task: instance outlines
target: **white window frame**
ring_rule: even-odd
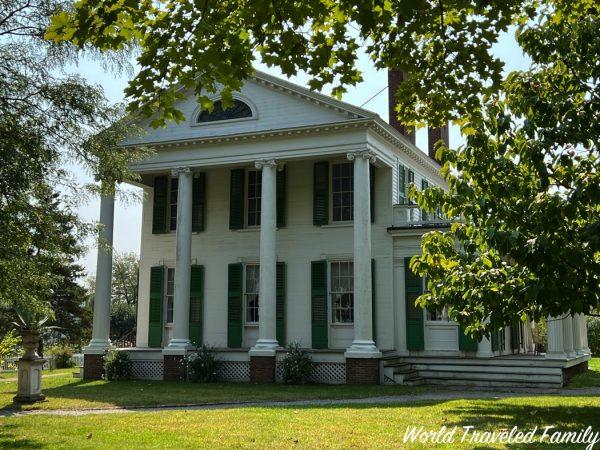
[[[354,298],[353,259],[336,259],[328,261],[328,278],[327,282],[328,290],[328,313],[330,325],[337,326],[354,326],[354,320],[355,305]],[[340,264],[343,263],[348,263],[352,264],[352,268],[351,272],[352,276],[352,321],[346,322],[336,321],[336,315],[334,309],[334,295],[347,293],[349,292],[333,292],[333,271],[332,266],[335,264]]]
[[[175,276],[175,267],[165,267],[165,279],[163,299],[164,305],[164,309],[165,313],[164,318],[165,325],[171,326],[173,322],[173,317],[171,317],[171,321],[168,320],[169,312],[169,296],[172,300],[172,316],[174,311],[174,298]],[[172,287],[172,293],[169,293],[169,274],[171,273],[173,274]]]
[[[408,167],[403,164],[404,163],[399,162],[398,165],[398,204],[404,205],[408,203],[408,197],[407,193],[408,181],[407,182],[408,174]],[[403,186],[400,183],[401,177],[405,185]],[[403,176],[400,177],[400,172],[403,172]],[[404,192],[401,191],[404,186]]]
[[[243,306],[244,322],[245,326],[258,326],[259,322],[259,314],[260,296],[259,289],[260,271],[260,267],[258,263],[248,263],[243,265]],[[247,292],[247,283],[248,267],[255,267],[257,277],[256,280],[256,292]],[[250,321],[248,315],[248,305],[249,295],[257,295],[256,316],[257,321]]]
[[[343,160],[335,160],[330,163],[329,174],[329,215],[330,223],[335,224],[345,224],[352,223],[354,218],[354,197],[352,199],[352,215],[351,219],[347,220],[334,220],[333,189],[333,170],[334,166],[347,164],[351,166],[351,171],[352,181],[351,192],[353,197],[354,195],[354,179],[353,164],[351,161]]]
[[[262,172],[257,169],[246,169],[245,177],[244,196],[244,222],[245,228],[260,228],[260,220],[262,204]],[[250,175],[253,172],[257,173],[257,181],[260,177],[260,184],[258,184],[258,191],[255,196],[254,199],[260,202],[260,206],[256,209],[257,217],[258,224],[250,224],[248,218],[249,220],[249,211],[250,213],[249,204],[250,199],[249,195]]]
[[[168,195],[167,197],[168,201],[167,216],[168,232],[176,232],[177,218],[178,191],[178,181],[179,181],[177,177],[169,177],[168,189],[167,190]],[[176,180],[177,186],[177,197],[174,203],[172,202],[173,184],[174,180]],[[175,212],[174,216],[172,209],[174,206]],[[174,219],[175,226],[171,226]]]

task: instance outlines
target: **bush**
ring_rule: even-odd
[[[64,368],[69,368],[74,366],[75,364],[72,359],[74,353],[72,348],[66,345],[56,344],[58,345],[51,346],[46,352],[46,354],[53,357],[55,361],[55,366],[57,369]]]
[[[21,347],[21,337],[17,335],[15,331],[11,329],[0,341],[0,365],[7,359],[19,356],[22,352]]]
[[[600,317],[588,317],[588,345],[591,351],[592,355],[596,356],[600,356]]]
[[[220,365],[220,361],[216,354],[214,348],[203,345],[200,350],[195,354],[187,355],[187,365],[188,379],[193,382],[213,382],[218,380],[218,369]]]
[[[547,347],[547,321],[545,318],[541,318],[540,321],[536,322],[532,329],[533,341],[536,346],[536,351],[542,353],[546,351]]]
[[[306,350],[301,349],[299,343],[290,343],[287,348],[287,353],[281,363],[283,368],[283,382],[291,384],[304,384],[308,382],[312,373],[314,365],[310,356]]]
[[[106,380],[126,380],[131,378],[132,364],[129,355],[125,352],[113,350],[107,353],[104,358],[104,372]]]

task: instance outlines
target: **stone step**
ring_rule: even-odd
[[[454,364],[423,364],[417,363],[412,365],[417,371],[428,370],[443,372],[465,372],[487,374],[485,373],[502,374],[520,374],[524,376],[536,376],[540,375],[557,376],[562,376],[562,369],[558,367],[531,367],[509,366],[488,366],[484,365],[478,366],[473,365],[469,366]]]
[[[519,388],[544,389],[558,389],[562,388],[562,383],[540,383],[534,382],[512,381],[471,380],[459,379],[428,379],[424,379],[424,384],[428,385],[451,386],[463,386],[486,387],[496,387]]]
[[[552,375],[532,375],[513,373],[487,373],[472,371],[474,372],[441,371],[433,370],[418,370],[420,376],[428,381],[433,380],[463,380],[493,382],[497,381],[500,382],[537,383],[549,383],[562,384],[562,374]]]

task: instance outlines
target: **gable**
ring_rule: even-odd
[[[185,115],[186,120],[178,124],[170,122],[165,128],[153,129],[148,126],[150,120],[143,120],[142,125],[148,132],[139,139],[125,142],[124,144],[165,142],[259,132],[341,122],[363,117],[355,111],[343,109],[344,104],[336,101],[326,102],[317,97],[313,97],[301,87],[294,91],[288,88],[292,84],[277,85],[258,76],[246,82],[239,93],[234,94],[234,98],[247,104],[253,112],[252,117],[244,117],[240,119],[212,121],[198,124],[197,120],[200,110],[196,97],[190,89],[186,99],[178,103],[177,107]],[[219,100],[217,95],[213,100]]]

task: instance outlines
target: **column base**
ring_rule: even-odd
[[[380,358],[352,358],[346,357],[346,384],[379,384],[380,378]]]
[[[192,348],[191,340],[187,339],[171,339],[166,347],[163,348],[162,353],[164,355],[186,355],[188,350],[188,349]]]
[[[92,338],[87,346],[83,348],[83,354],[100,354],[102,355],[112,348],[111,340],[107,339],[102,339]]]
[[[164,365],[163,370],[163,381],[186,381],[186,376],[185,355],[163,354],[163,361]]]
[[[256,356],[250,355],[250,381],[256,383],[271,383],[275,382],[275,378],[276,360],[275,356]]]
[[[259,339],[255,344],[249,351],[249,356],[255,356],[274,357],[279,346],[278,342],[276,340],[268,339]]]
[[[102,379],[104,371],[103,366],[103,361],[104,353],[84,353],[83,379],[88,380],[98,380]]]
[[[378,349],[375,344],[373,340],[354,340],[349,348],[348,347],[345,353],[345,357],[348,358],[378,359],[382,357],[382,353]]]
[[[545,355],[545,359],[560,360],[567,360],[568,358],[567,354],[563,352],[552,353],[548,353],[548,351]]]

